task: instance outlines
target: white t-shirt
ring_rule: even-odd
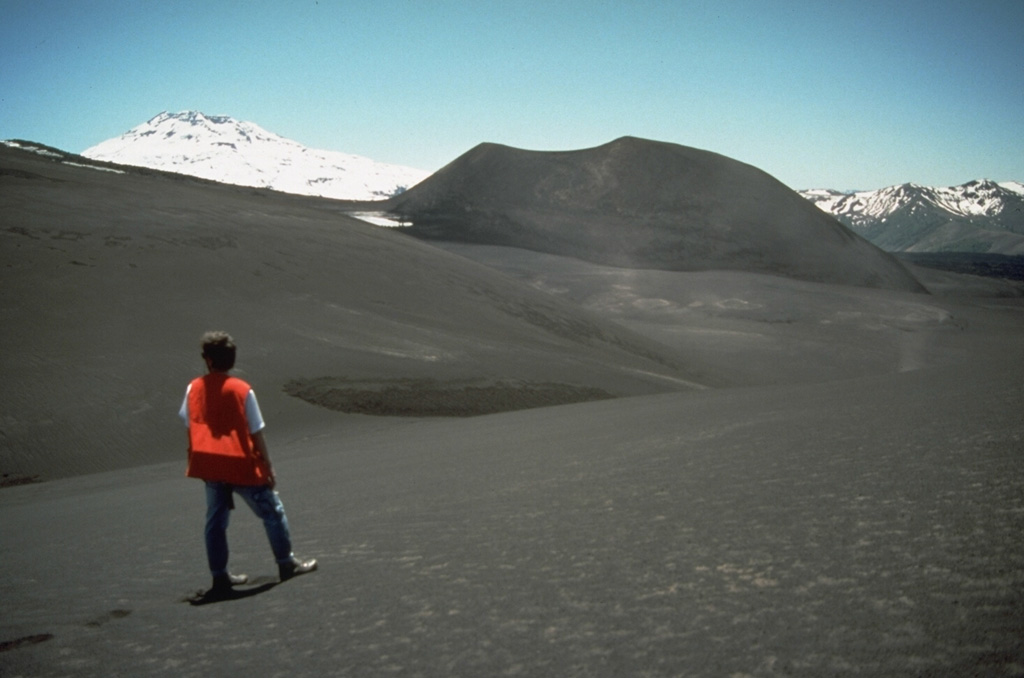
[[[255,395],[254,390],[250,389],[247,395],[245,403],[245,412],[251,435],[265,428],[265,424]],[[187,428],[189,424],[188,396],[191,389],[191,383],[187,386],[185,397],[179,411],[179,415],[184,422]]]

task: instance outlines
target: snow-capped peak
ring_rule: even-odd
[[[383,199],[412,186],[428,176],[428,172],[407,167],[376,162],[364,157],[337,152],[312,149],[268,131],[254,123],[237,120],[228,116],[208,116],[198,111],[185,111],[177,113],[163,112],[119,137],[103,142],[82,152],[83,156],[118,163],[182,173],[231,184],[271,188],[279,191],[340,199],[361,200]]]
[[[1014,181],[999,183],[984,179],[967,182],[961,186],[931,187],[909,183],[877,190],[848,193],[819,189],[800,192],[803,196],[880,247],[892,251],[961,251],[1018,254],[1024,251],[1024,184]]]
[[[228,141],[242,141],[248,143],[263,141],[290,144],[298,147],[300,145],[266,130],[251,122],[239,121],[227,116],[207,116],[197,111],[186,111],[175,114],[164,112],[137,128],[143,136],[162,133],[166,139],[178,134],[187,139],[194,139],[203,134],[211,134]]]
[[[799,193],[825,211],[837,216],[842,216],[855,225],[862,221],[884,218],[903,208],[912,208],[916,205],[930,205],[957,217],[994,216],[1000,214],[1005,208],[1007,199],[1024,194],[1024,186],[1018,182],[997,183],[989,180],[975,180],[959,186],[945,187],[931,187],[910,183],[892,186],[872,191],[862,191],[847,193],[825,189],[811,189]]]
[[[1020,194],[1024,194],[1024,183],[1013,181],[1009,181],[1005,182],[1000,182],[998,185],[1010,191]]]

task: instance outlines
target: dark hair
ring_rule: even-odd
[[[234,367],[236,356],[236,346],[232,338],[227,332],[219,331],[211,331],[205,333],[202,338],[202,356],[209,359],[211,368],[218,371],[228,371]]]

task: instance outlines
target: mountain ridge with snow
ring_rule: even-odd
[[[208,116],[198,111],[171,113],[165,111],[120,136],[100,143],[83,151],[82,156],[98,160],[180,173],[231,184],[267,188],[283,192],[346,200],[381,200],[401,192],[429,176],[429,172],[408,167],[382,163],[360,156],[332,151],[312,149],[264,129],[256,124],[221,115]]]
[[[931,187],[908,183],[870,191],[842,192],[829,189],[817,189],[797,191],[804,197],[879,247],[892,252],[978,252],[1017,255],[1024,254],[1024,184],[1016,181],[996,182],[985,179],[949,187]]]
[[[394,196],[430,177],[430,172],[398,165],[386,164],[352,154],[309,148],[250,122],[192,110],[175,113],[161,113],[124,134],[86,149],[80,155],[92,159],[179,173],[230,184],[265,188],[288,193],[354,201],[380,201]],[[843,192],[830,189],[803,190],[798,193],[875,245],[891,252],[935,252],[958,251],[1024,255],[1024,184],[1016,181],[998,182],[979,180],[952,187],[931,187],[910,183],[875,190]]]

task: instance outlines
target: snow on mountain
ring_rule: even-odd
[[[1005,185],[983,180],[952,187],[927,187],[911,183],[870,191],[847,193],[825,189],[801,191],[802,195],[833,215],[846,217],[854,222],[884,218],[897,210],[918,203],[937,206],[955,216],[969,217],[998,215],[1006,208],[1008,193],[1024,193],[1024,185],[1006,181]],[[1013,184],[1020,188],[1016,191],[1012,189]]]
[[[1014,254],[1024,253],[1024,184],[1013,182],[998,183],[987,180],[979,180],[952,187],[930,187],[909,183],[873,191],[843,192],[827,189],[813,189],[799,192],[807,199],[877,245],[890,251],[966,251]]]
[[[999,185],[1006,189],[1017,193],[1024,194],[1024,183],[1013,181],[1006,182],[1000,182]]]
[[[124,170],[99,165],[76,162],[73,158],[81,158],[75,155],[37,143],[15,140],[5,140],[0,142],[4,146],[39,155],[59,162],[64,165],[118,174],[124,174]]]
[[[268,188],[283,192],[350,200],[371,200],[384,199],[412,186],[429,176],[429,172],[402,166],[380,163],[364,157],[337,152],[312,149],[268,131],[251,122],[240,121],[227,116],[208,116],[194,110],[177,113],[164,112],[118,137],[105,141],[82,152],[83,157],[180,173],[232,184]]]

